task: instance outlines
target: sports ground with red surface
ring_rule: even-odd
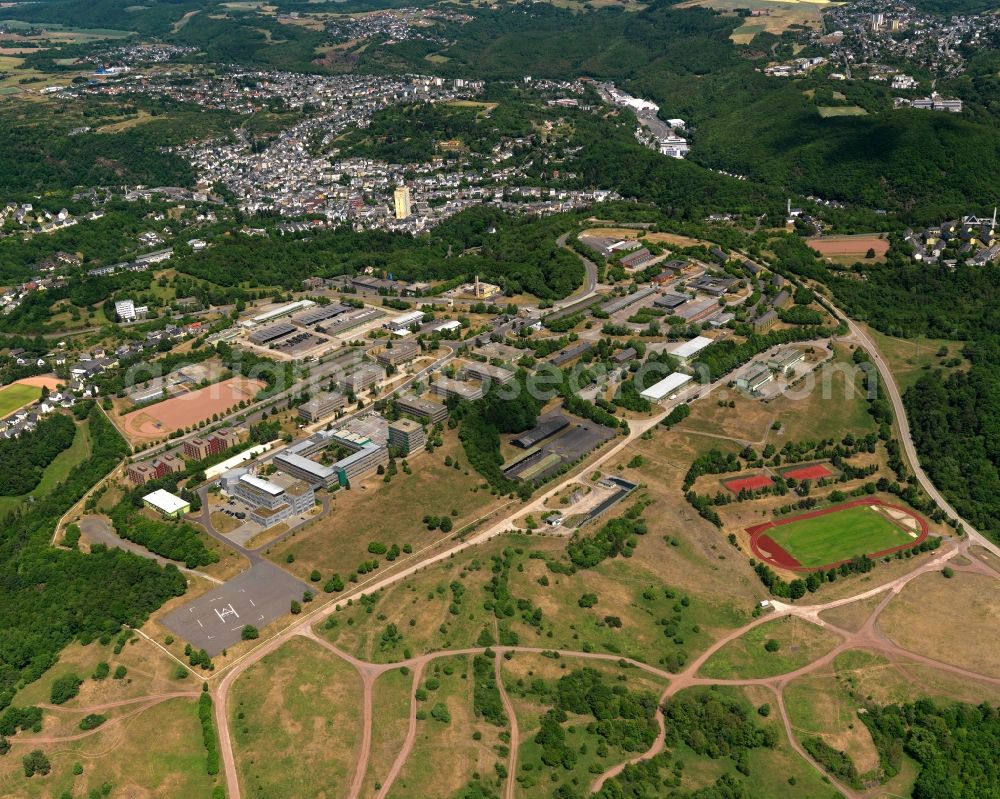
[[[753,553],[760,560],[782,569],[799,572],[831,569],[862,554],[875,559],[918,545],[928,537],[929,527],[925,520],[908,508],[887,504],[876,498],[864,498],[847,503],[761,524],[747,528]]]
[[[734,494],[738,494],[742,490],[746,489],[751,490],[757,490],[775,485],[774,482],[767,474],[758,474],[724,481],[723,485]]]
[[[815,464],[807,466],[791,469],[782,473],[782,476],[787,479],[804,480],[815,480],[833,476],[833,471],[823,464]]]

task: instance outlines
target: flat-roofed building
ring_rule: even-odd
[[[388,430],[388,439],[390,447],[398,450],[404,455],[408,455],[423,446],[427,440],[423,425],[410,419],[402,418],[389,423]]]
[[[614,314],[632,305],[645,299],[659,291],[656,287],[648,286],[623,296],[614,298],[606,302],[601,305],[601,311],[607,314]]]
[[[516,438],[512,439],[511,444],[525,450],[535,446],[541,442],[569,426],[569,419],[558,413],[539,420],[535,427]]]
[[[350,306],[337,303],[323,304],[298,314],[292,317],[291,322],[300,327],[310,327],[324,322],[337,317],[351,310]]]
[[[700,352],[713,343],[713,339],[703,336],[696,336],[696,337],[673,347],[669,352],[682,363],[686,363]]]
[[[387,343],[386,348],[379,352],[375,359],[384,366],[393,366],[410,361],[417,357],[420,351],[420,347],[415,338],[410,337],[391,341]]]
[[[578,357],[588,352],[593,348],[593,343],[586,341],[581,341],[559,351],[554,354],[550,357],[548,362],[554,366],[561,366]]]
[[[316,325],[315,331],[326,335],[335,336],[385,316],[386,312],[379,308],[363,308],[344,313],[327,322]]]
[[[509,363],[514,363],[522,357],[531,353],[529,350],[515,347],[498,342],[488,341],[487,342],[473,350],[473,353],[489,360],[500,360]]]
[[[178,518],[190,511],[190,504],[185,500],[163,489],[158,489],[143,497],[144,505],[160,513],[167,518]]]
[[[765,385],[773,380],[773,374],[770,368],[765,364],[761,362],[754,362],[741,373],[735,380],[737,387],[753,393],[757,393]]]
[[[338,385],[342,390],[356,395],[385,379],[386,373],[382,367],[367,363],[360,365],[356,370],[337,381]]]
[[[441,403],[411,395],[396,397],[395,404],[398,411],[419,419],[425,419],[427,423],[434,425],[442,423],[447,420],[449,413],[447,406]]]
[[[310,398],[306,403],[298,406],[298,417],[308,422],[314,422],[331,415],[346,405],[346,398],[341,392],[322,392]]]
[[[291,516],[298,515],[306,512],[315,505],[315,495],[313,487],[302,479],[279,474],[267,479],[255,475],[244,469],[234,469],[223,476],[221,483],[225,492],[245,503],[249,508],[249,518],[264,528],[270,527]]]
[[[767,364],[770,368],[775,370],[783,374],[787,374],[793,370],[796,365],[802,362],[805,358],[805,351],[792,347],[780,349],[773,357],[768,359]]]
[[[431,386],[431,390],[438,395],[447,398],[456,397],[463,400],[470,401],[481,399],[484,395],[482,384],[464,382],[445,377],[440,375]]]
[[[487,363],[479,362],[469,362],[462,367],[461,373],[464,378],[505,385],[513,381],[515,377],[515,373],[513,371]]]
[[[654,300],[653,305],[660,308],[671,310],[680,306],[692,299],[689,295],[675,292],[667,292]]]
[[[384,323],[383,327],[388,330],[395,332],[404,331],[410,329],[412,325],[421,323],[425,316],[424,312],[416,310],[404,313],[399,316]]]
[[[693,380],[692,376],[679,372],[675,372],[643,391],[640,396],[652,402],[660,402],[673,396]]]
[[[296,327],[292,324],[288,322],[281,322],[256,330],[248,336],[250,342],[259,346],[265,346],[295,331]]]

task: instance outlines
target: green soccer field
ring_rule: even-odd
[[[878,552],[913,542],[914,538],[870,506],[847,507],[839,511],[774,527],[765,533],[796,559],[803,567],[814,568],[848,559],[856,555]]]
[[[23,406],[36,400],[41,396],[41,389],[36,386],[30,386],[22,384],[11,384],[0,389],[0,417],[4,417]]]

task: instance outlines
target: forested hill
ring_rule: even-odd
[[[169,597],[184,594],[186,578],[173,566],[162,568],[153,561],[119,550],[95,546],[90,554],[51,547],[50,541],[58,519],[125,456],[127,448],[120,435],[99,409],[93,407],[89,415],[92,456],[74,467],[65,480],[47,496],[35,502],[22,516],[10,515],[0,526],[0,645],[0,711],[9,704],[18,686],[37,678],[54,663],[60,651],[76,637],[87,642],[105,633],[114,634],[122,625],[139,625]]]

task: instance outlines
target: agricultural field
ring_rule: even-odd
[[[776,562],[779,566],[808,569],[832,566],[857,555],[874,555],[919,543],[925,530],[919,526],[920,520],[911,513],[879,504],[839,506],[747,529],[752,537],[755,552]],[[794,563],[789,562],[786,556],[790,556]]]
[[[745,18],[745,22],[734,30],[730,38],[736,45],[746,45],[751,43],[756,34],[764,31],[779,35],[793,26],[802,26],[817,29],[822,26],[822,8],[829,4],[829,0],[751,0],[747,3],[740,0],[688,0],[678,6],[682,8],[710,8],[724,13],[728,12],[735,14],[736,9],[750,9],[752,16]]]

